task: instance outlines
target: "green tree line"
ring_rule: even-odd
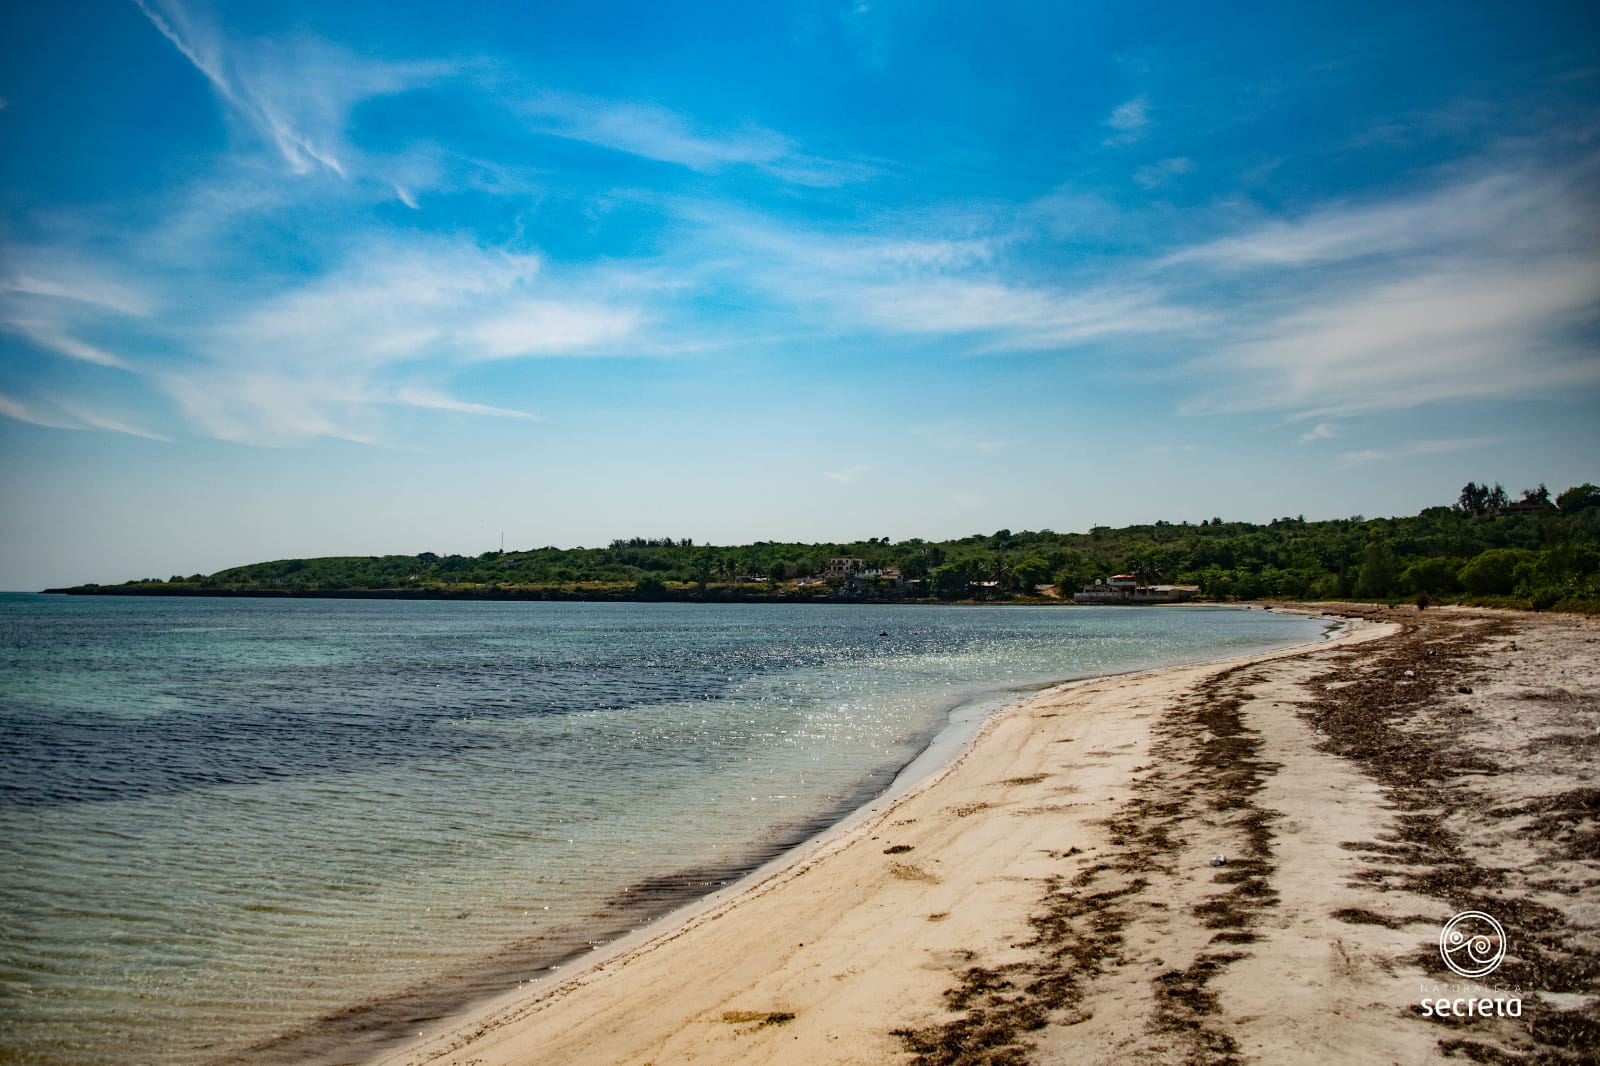
[[[1578,485],[1553,498],[1542,485],[1514,499],[1500,487],[1469,483],[1454,504],[1428,507],[1415,516],[1314,521],[1288,516],[1262,524],[1222,520],[1095,528],[1084,534],[1004,530],[943,541],[878,537],[839,543],[762,542],[725,547],[672,538],[620,538],[604,548],[543,548],[466,556],[433,554],[292,559],[250,564],[210,574],[128,583],[202,590],[317,592],[390,589],[449,592],[486,588],[608,588],[647,599],[666,598],[687,591],[756,586],[793,589],[794,580],[823,576],[832,557],[858,558],[866,570],[896,568],[912,583],[909,596],[934,599],[1013,598],[1037,595],[1042,586],[1055,585],[1065,594],[1110,574],[1131,572],[1147,583],[1199,584],[1203,596],[1216,599],[1407,599],[1592,610],[1600,603],[1600,488]]]

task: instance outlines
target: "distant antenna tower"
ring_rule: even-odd
[[[504,552],[504,535],[503,530],[500,535],[500,551],[502,555]]]

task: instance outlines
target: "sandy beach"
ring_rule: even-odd
[[[1451,1056],[1478,1062],[1595,1062],[1600,1054],[1600,763],[1600,620],[1471,610],[1307,605],[1352,617],[1344,633],[1326,643],[1243,659],[1122,676],[1051,690],[996,715],[961,759],[758,874],[550,977],[527,983],[467,1017],[448,1019],[377,1060],[386,1065],[819,1063],[1420,1062]],[[1441,925],[1462,910],[1484,910],[1504,924],[1508,950],[1496,971],[1469,981],[1446,970],[1437,947]],[[1422,1002],[1499,1000],[1489,1017],[1439,1017]]]

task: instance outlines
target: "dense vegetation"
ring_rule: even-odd
[[[1468,483],[1454,506],[1432,506],[1413,517],[1316,521],[1285,517],[1263,525],[1212,518],[1195,524],[1166,522],[1076,534],[1001,531],[940,542],[878,538],[831,544],[765,542],[724,548],[669,538],[616,540],[607,548],[542,549],[462,555],[373,556],[283,560],[237,567],[214,574],[137,582],[96,591],[167,593],[327,593],[399,590],[418,595],[549,593],[643,599],[756,597],[817,598],[851,595],[947,599],[1030,597],[1052,583],[1066,593],[1111,573],[1132,572],[1148,583],[1199,584],[1203,596],[1219,599],[1407,599],[1592,610],[1600,604],[1600,489],[1584,483],[1552,499],[1542,485],[1513,502],[1502,488]],[[879,579],[796,584],[796,579],[822,575],[831,557],[858,558],[865,569],[897,568],[910,584],[906,592],[889,588]]]

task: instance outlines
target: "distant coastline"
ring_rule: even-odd
[[[1411,517],[1309,521],[1296,515],[1262,524],[1222,520],[1092,528],[1086,533],[1002,530],[941,541],[879,537],[834,544],[766,541],[720,547],[684,538],[624,538],[601,547],[494,549],[474,556],[436,554],[341,556],[264,561],[204,573],[45,589],[48,594],[628,602],[1070,603],[1079,590],[1096,602],[1308,600],[1467,605],[1539,610],[1600,612],[1600,488],[1587,482],[1554,496],[1542,485],[1514,503],[1502,488],[1468,483],[1454,506],[1432,506]]]
[[[832,589],[790,588],[771,589],[761,586],[710,586],[703,590],[693,588],[671,589],[646,597],[630,586],[610,588],[536,587],[345,589],[222,588],[182,585],[141,583],[111,586],[89,585],[42,589],[41,594],[153,597],[205,597],[228,598],[506,601],[612,602],[877,604],[1075,606],[1070,598],[1013,595],[1007,598],[970,598],[959,600],[911,596],[890,589],[863,595],[839,594]]]

